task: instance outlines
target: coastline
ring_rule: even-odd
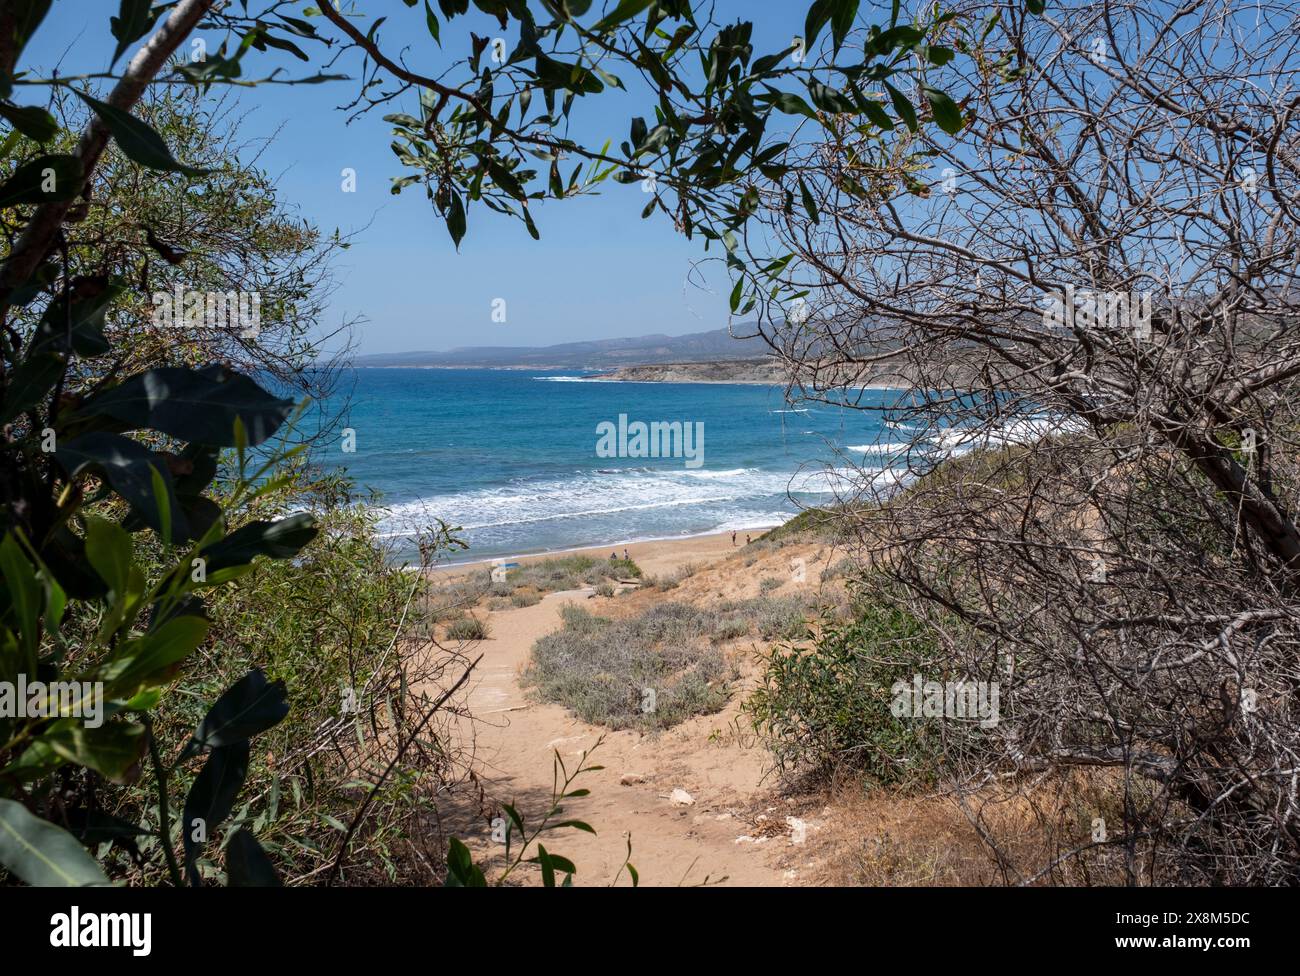
[[[642,570],[654,574],[695,559],[706,560],[744,548],[746,534],[755,541],[778,524],[736,530],[737,544],[732,547],[730,530],[694,535],[652,539],[637,539],[594,546],[557,549],[508,557],[485,557],[481,559],[442,563],[429,568],[430,574],[449,575],[490,566],[494,559],[502,558],[509,562],[532,563],[563,556],[586,555],[600,559],[608,558],[610,552],[616,552],[621,559],[624,549]]]

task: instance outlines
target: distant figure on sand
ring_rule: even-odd
[[[746,543],[747,545],[751,543],[751,536],[747,534],[746,539]]]
[[[731,542],[734,548],[736,544],[736,539],[737,533],[734,529],[731,533]]]
[[[616,551],[612,551],[609,557],[609,561],[616,561],[617,559]]]
[[[625,561],[630,561],[630,556],[627,548],[625,547],[623,557]]]

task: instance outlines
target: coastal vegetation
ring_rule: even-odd
[[[718,615],[680,603],[661,603],[636,617],[617,619],[602,618],[577,607],[565,607],[561,629],[540,639],[534,646],[530,665],[521,678],[525,687],[534,689],[540,700],[562,703],[584,721],[615,729],[634,728],[645,731],[668,728],[692,716],[716,711],[726,702],[735,673],[720,650],[710,642],[722,619]]]
[[[592,588],[599,613],[572,606],[534,646],[522,683],[591,725],[656,733],[737,706],[740,646],[764,643],[744,714],[791,785],[834,782],[911,797],[940,790],[972,820],[999,883],[1292,884],[1300,877],[1295,656],[1300,640],[1297,270],[1296,11],[1257,3],[1247,25],[1226,1],[1181,10],[1124,0],[1047,10],[1045,3],[884,6],[816,0],[791,44],[758,52],[752,23],[717,24],[707,3],[474,1],[511,39],[509,50],[466,28],[469,0],[407,1],[379,18],[333,5],[119,2],[95,24],[109,70],[74,77],[28,63],[27,44],[51,15],[51,0],[0,0],[0,425],[0,686],[43,691],[0,714],[0,868],[7,883],[177,885],[504,883],[532,869],[547,887],[570,882],[578,866],[541,844],[549,830],[595,831],[560,815],[584,794],[556,748],[553,788],[539,816],[502,801],[448,837],[440,813],[457,784],[481,785],[459,732],[492,612],[514,613],[555,592]],[[461,542],[442,522],[421,532],[415,566],[395,566],[364,488],[318,468],[338,418],[305,424],[307,400],[334,390],[336,329],[323,323],[344,238],[299,219],[239,134],[237,90],[338,82],[337,63],[360,69],[350,112],[389,112],[398,194],[420,192],[457,248],[488,207],[537,239],[542,208],[622,182],[647,188],[637,207],[721,259],[733,280],[729,309],[769,351],[791,399],[887,412],[890,426],[933,451],[901,486],[857,470],[842,498],[736,551],[731,596],[707,567],[688,564],[649,579],[633,561],[562,555],[437,586],[432,567]],[[983,721],[897,708],[911,678],[918,687],[980,684],[1000,706]],[[619,140],[584,142],[586,105],[609,94],[644,105]],[[833,548],[836,566],[791,587],[773,562],[791,545]],[[485,820],[505,829],[505,866],[489,878],[471,845]],[[885,369],[907,389],[888,409],[853,398]],[[1107,317],[1118,296],[1147,298],[1139,327]],[[433,64],[410,56],[401,17],[438,47]],[[199,28],[228,42],[195,62],[180,55]]]

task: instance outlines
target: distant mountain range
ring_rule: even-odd
[[[356,356],[354,364],[360,367],[477,367],[520,368],[524,367],[609,369],[623,366],[762,358],[770,353],[768,346],[759,338],[740,339],[732,337],[727,328],[679,336],[651,335],[641,337],[573,342],[547,346],[463,347],[442,352],[424,351]],[[742,334],[752,331],[748,325],[738,325],[736,331]]]

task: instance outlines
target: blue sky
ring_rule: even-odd
[[[326,231],[336,228],[359,235],[335,267],[339,285],[326,323],[359,314],[367,320],[354,333],[359,353],[439,349],[468,345],[527,345],[658,333],[681,334],[726,326],[729,283],[722,263],[711,259],[692,275],[692,265],[706,257],[701,243],[682,240],[662,216],[639,219],[645,200],[639,185],[609,183],[599,196],[547,203],[534,211],[542,239],[534,242],[519,224],[477,207],[459,255],[419,185],[392,196],[389,179],[404,172],[389,148],[392,130],[380,117],[388,110],[418,114],[413,98],[349,123],[340,108],[357,94],[355,80],[314,86],[241,88],[242,134],[254,138],[280,132],[262,157],[262,166],[278,178],[282,199]],[[64,75],[106,69],[112,51],[107,19],[118,10],[116,0],[59,0],[24,55],[24,67],[47,69],[57,64]],[[496,37],[498,26],[475,12],[442,25],[442,53],[428,37],[421,8],[410,9],[400,0],[370,0],[357,5],[370,16],[390,15],[380,35],[388,47],[409,42],[408,64],[432,74],[468,51],[468,31]],[[718,5],[720,21],[743,16],[755,22],[756,56],[782,50],[801,29],[807,3],[786,0],[725,0]],[[625,140],[631,115],[652,117],[651,102],[632,93],[577,100],[573,136]],[[261,78],[276,64],[305,75],[317,70],[286,55],[249,55],[243,74]],[[356,193],[341,192],[341,171],[348,166],[357,171]],[[506,299],[507,322],[493,323],[490,312],[494,298]],[[360,64],[346,60],[337,69],[355,77]],[[517,34],[513,25],[506,38],[512,48]],[[215,50],[222,37],[214,34],[207,42]],[[864,22],[875,12],[864,4]]]

